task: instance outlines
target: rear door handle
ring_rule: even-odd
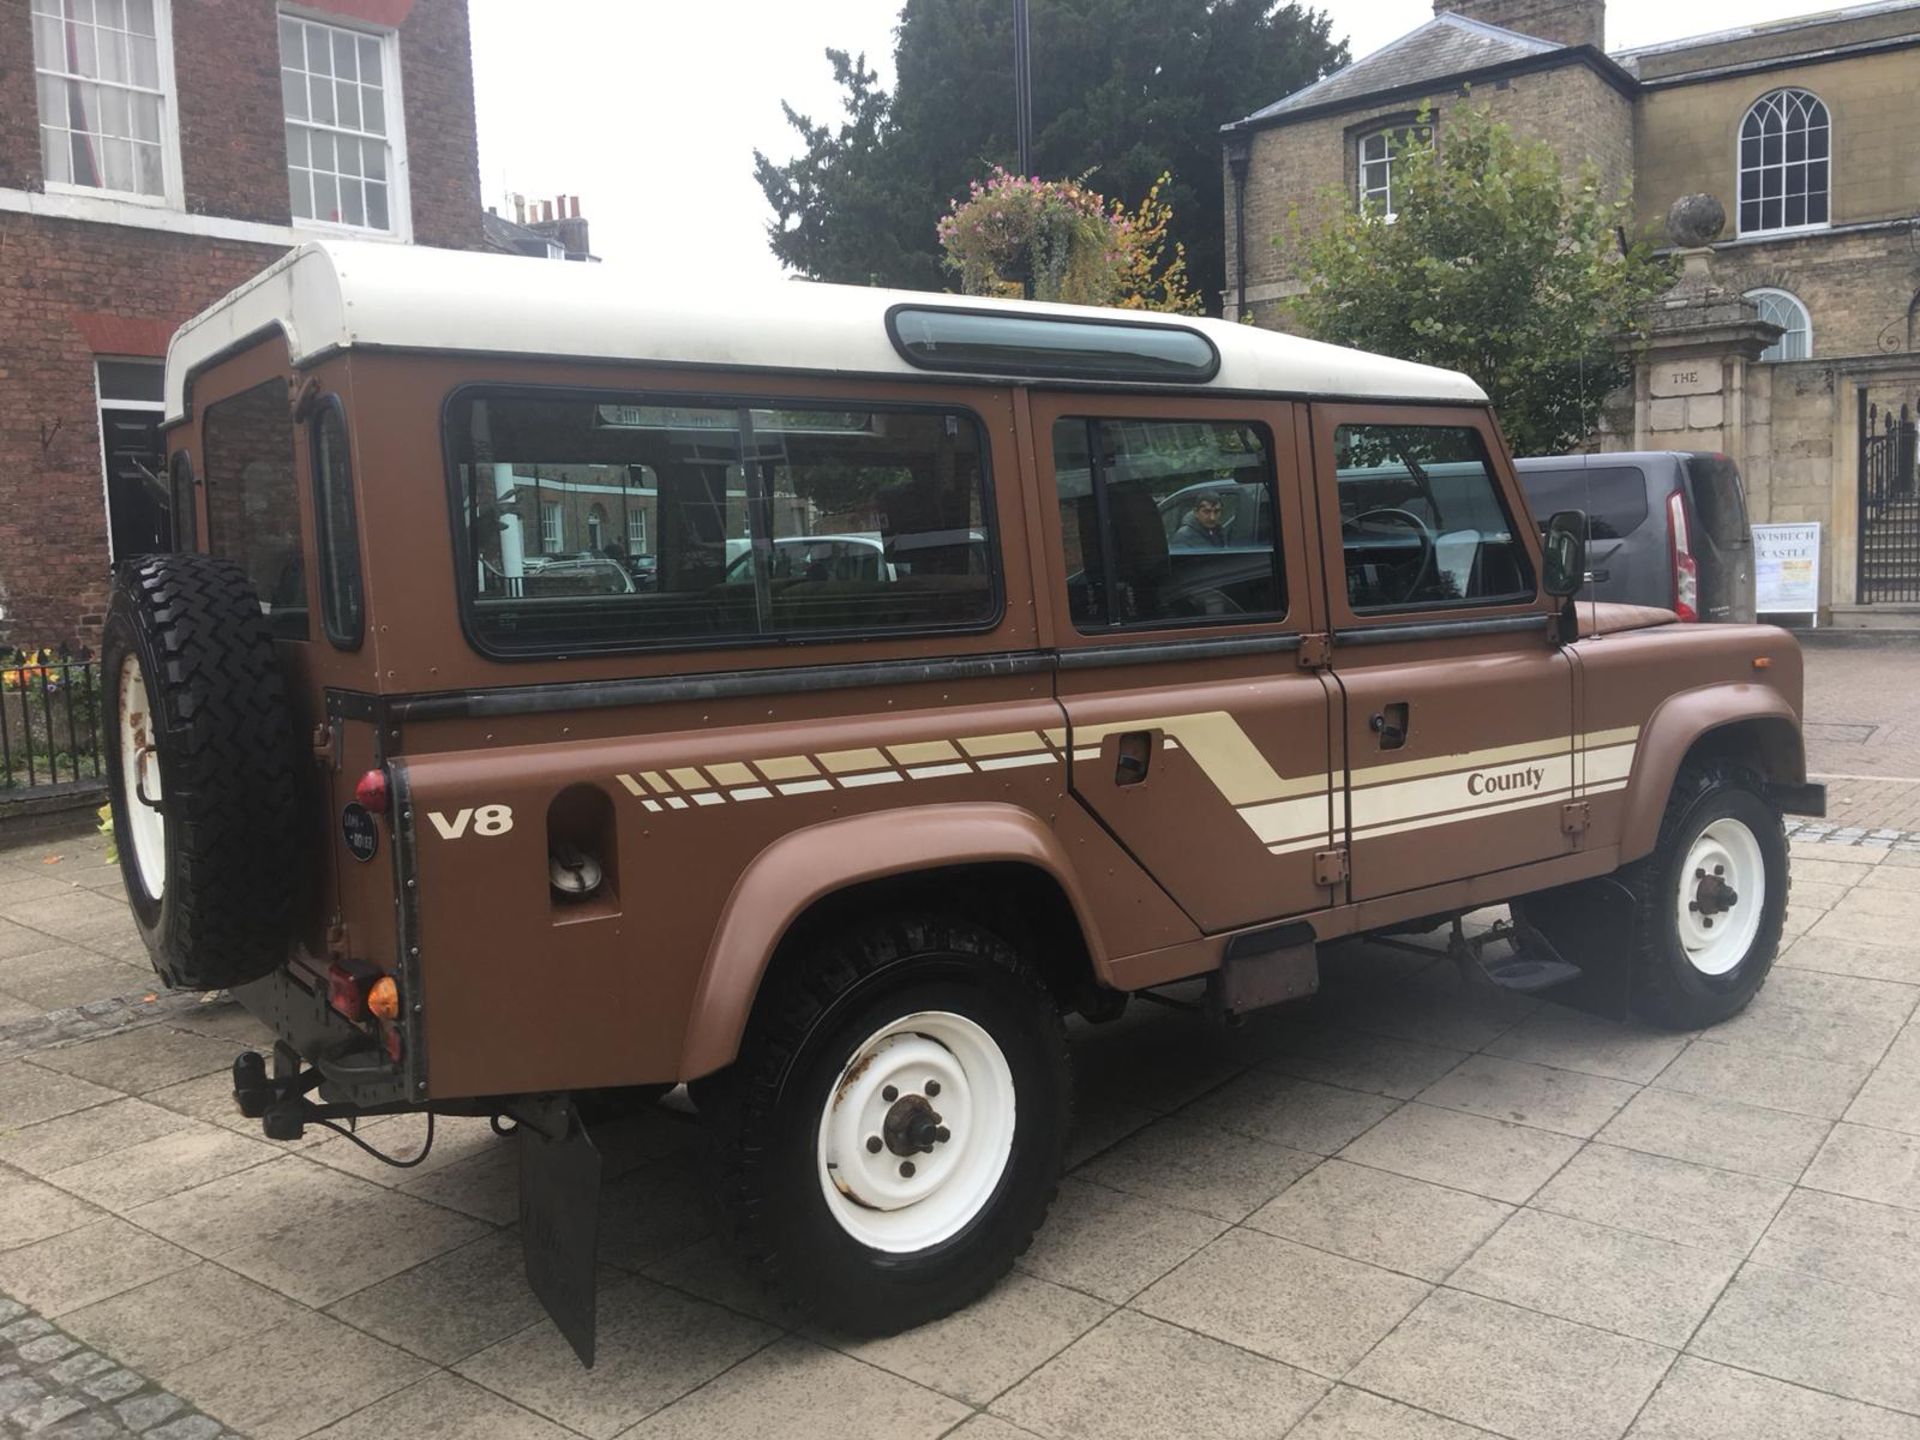
[[[1390,750],[1402,748],[1406,743],[1410,726],[1410,707],[1408,702],[1395,702],[1385,706],[1371,717],[1370,726],[1378,738],[1379,749]]]

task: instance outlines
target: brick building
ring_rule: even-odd
[[[1920,108],[1920,0],[1886,0],[1629,51],[1604,50],[1604,0],[1437,0],[1435,18],[1397,41],[1225,128],[1229,310],[1276,328],[1288,324],[1284,301],[1299,290],[1293,221],[1315,229],[1342,206],[1392,213],[1393,145],[1427,108],[1437,143],[1445,144],[1447,110],[1468,100],[1551,146],[1569,174],[1591,160],[1612,194],[1631,194],[1638,226],[1680,257],[1680,279],[1661,307],[1631,390],[1614,396],[1596,443],[1603,449],[1670,448],[1725,450],[1742,463],[1755,521],[1819,521],[1823,528],[1823,613],[1839,623],[1912,623],[1920,608],[1920,513],[1912,438],[1885,441],[1881,416],[1920,399]],[[1705,194],[1720,201],[1726,220],[1718,232],[1674,236],[1666,227],[1675,200]]]
[[[460,249],[483,244],[467,0],[81,0],[0,0],[0,641],[30,644],[93,639],[108,590],[109,559],[165,547],[171,540],[156,433],[164,350],[173,328],[307,236],[325,233]]]

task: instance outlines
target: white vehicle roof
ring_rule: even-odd
[[[708,291],[669,286],[633,275],[616,264],[587,265],[393,244],[327,241],[304,244],[182,326],[168,348],[165,397],[168,422],[183,417],[186,379],[199,368],[278,327],[297,366],[342,348],[365,347],[722,366],[751,369],[950,380],[962,377],[909,365],[889,339],[884,317],[900,304],[1185,327],[1203,333],[1220,352],[1219,372],[1208,382],[1176,388],[1483,403],[1482,388],[1461,374],[1219,320],[793,281]]]

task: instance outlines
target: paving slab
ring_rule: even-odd
[[[279,1153],[273,1146],[211,1125],[191,1124],[181,1128],[164,1127],[153,1139],[52,1172],[48,1181],[104,1208],[122,1214],[147,1203],[277,1158]]]
[[[758,1322],[643,1279],[611,1273],[602,1280],[598,1303],[598,1366],[586,1371],[552,1323],[544,1319],[459,1363],[455,1370],[471,1380],[595,1440],[607,1440],[728,1370],[775,1339],[778,1332]],[[913,1387],[916,1394],[927,1394],[951,1425],[964,1415],[964,1407]],[[841,1358],[841,1364],[877,1376],[882,1373]]]
[[[311,1440],[569,1440],[570,1432],[461,1377],[439,1371],[397,1392],[382,1398],[312,1435]]]
[[[1675,1365],[1628,1434],[1629,1440],[1920,1440],[1920,1419],[1684,1355]]]
[[[1617,1440],[1659,1382],[1674,1357],[1662,1347],[1445,1288],[1435,1292],[1348,1376],[1348,1383],[1516,1440]]]
[[[51,1319],[194,1264],[194,1256],[112,1216],[59,1235],[0,1253],[0,1293],[8,1293]]]
[[[1079,1339],[1114,1311],[1108,1303],[1025,1275],[1013,1274],[1002,1280],[990,1293],[959,1312],[897,1336],[861,1341],[836,1340],[826,1336],[811,1337],[864,1362],[971,1405],[985,1405]]]
[[[1591,1138],[1636,1092],[1636,1086],[1623,1081],[1501,1057],[1476,1054],[1424,1091],[1419,1098],[1424,1103],[1583,1138]]]
[[[1641,1084],[1651,1081],[1687,1046],[1687,1037],[1628,1023],[1617,1022],[1549,1005],[1487,1045],[1486,1054]]]
[[[1725,1100],[1650,1089],[1636,1096],[1596,1137],[1611,1145],[1777,1180],[1795,1181],[1814,1157],[1831,1127],[1827,1121]]]
[[[1685,1245],[1745,1254],[1756,1244],[1793,1188],[1787,1183],[1595,1142],[1590,1144],[1536,1194],[1530,1203],[1534,1208]]]
[[[1335,1387],[1289,1435],[1289,1440],[1478,1440],[1492,1433],[1364,1391],[1343,1385]]]
[[[1728,1100],[1825,1119],[1840,1119],[1873,1070],[1867,1061],[1813,1059],[1751,1047],[1719,1043],[1708,1034],[1695,1039],[1652,1084],[1659,1089]]]
[[[451,1365],[538,1322],[545,1312],[526,1283],[519,1234],[491,1232],[332,1303],[327,1312],[361,1330],[439,1364]]]
[[[1301,1024],[1289,1032],[1289,1042],[1277,1048],[1264,1062],[1270,1069],[1328,1085],[1408,1100],[1467,1057],[1467,1052],[1351,1030],[1338,1026]]]
[[[1331,1379],[1342,1376],[1426,1296],[1430,1288],[1425,1282],[1264,1234],[1238,1229],[1228,1232],[1139,1296],[1135,1307],[1151,1315]]]
[[[1884,1063],[1862,1086],[1843,1117],[1851,1123],[1920,1136],[1920,1073],[1900,1070]]]
[[[685,1398],[655,1414],[630,1432],[631,1440],[812,1440],[826,1432],[841,1440],[935,1440],[968,1415],[967,1407],[902,1379],[796,1338],[788,1338],[758,1353]]]
[[[1570,1137],[1515,1124],[1411,1102],[1341,1151],[1341,1158],[1403,1175],[1513,1203],[1522,1203],[1578,1151],[1580,1142]]]
[[[206,1074],[228,1072],[239,1047],[233,1044],[160,1025],[149,1026],[77,1045],[39,1052],[35,1063],[125,1094],[139,1095]]]
[[[294,1302],[210,1262],[201,1262],[62,1316],[62,1325],[95,1347],[145,1375],[167,1382],[189,1365],[276,1330],[306,1313]]]
[[[0,1062],[0,1115],[8,1126],[22,1128],[96,1105],[104,1104],[122,1098],[119,1092],[27,1061]]]
[[[1920,1351],[1920,1299],[1893,1296],[1813,1278],[1805,1274],[1748,1264],[1734,1279],[1688,1348],[1693,1354],[1863,1402],[1920,1415],[1920,1371],[1913,1359]]]
[[[1436,1282],[1444,1279],[1512,1213],[1512,1207],[1502,1202],[1332,1158],[1245,1220],[1248,1227],[1377,1266]]]
[[[1920,1300],[1920,1212],[1802,1188],[1790,1197],[1751,1256],[1756,1264],[1813,1275],[1828,1281]]]
[[[1241,1220],[1321,1162],[1319,1156],[1271,1141],[1253,1140],[1179,1115],[1159,1119],[1076,1170],[1078,1178],[1234,1223]]]
[[[1206,1436],[1221,1440],[1259,1440],[1283,1434],[1321,1398],[1329,1382],[1295,1368],[1129,1311],[1120,1311],[995,1403],[994,1413],[1047,1440],[1165,1440],[1172,1436]]]
[[[1801,1182],[1809,1187],[1920,1212],[1920,1136],[1889,1132],[1843,1122],[1836,1126]]]
[[[0,1253],[31,1244],[98,1222],[106,1214],[93,1205],[45,1183],[5,1169],[0,1169]]]
[[[18,1129],[0,1130],[0,1162],[43,1178],[63,1169],[95,1160],[192,1126],[190,1118],[142,1100],[128,1098],[107,1103]]]
[[[1024,1272],[1120,1304],[1193,1255],[1225,1228],[1224,1223],[1199,1213],[1070,1179],[1063,1181],[1049,1218],[1018,1265]]]
[[[1183,1111],[1187,1117],[1222,1129],[1318,1155],[1332,1154],[1396,1109],[1399,1102],[1384,1096],[1359,1092],[1262,1070],[1253,1070],[1239,1076]]]
[[[235,1347],[183,1366],[171,1379],[171,1389],[255,1440],[297,1440],[425,1377],[430,1367],[420,1360],[324,1316],[306,1312],[275,1329],[254,1335]]]
[[[1532,1209],[1522,1209],[1449,1277],[1449,1286],[1675,1349],[1685,1344],[1740,1264],[1738,1253],[1705,1250]]]

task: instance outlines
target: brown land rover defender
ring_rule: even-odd
[[[1511,946],[1456,945],[1489,981],[1686,1028],[1743,1008],[1774,960],[1789,881],[1780,812],[1819,813],[1824,795],[1804,777],[1799,651],[1777,628],[1680,625],[1664,610],[1570,604],[1583,572],[1583,517],[1570,511],[1535,529],[1483,393],[1465,377],[1218,322],[796,284],[744,296],[639,295],[616,270],[380,246],[307,245],[181,329],[166,366],[169,473],[181,550],[123,566],[105,631],[114,814],[129,899],[162,977],[181,988],[230,987],[281,1038],[235,1065],[236,1100],[281,1139],[318,1120],[415,1110],[517,1121],[529,1279],[585,1359],[592,1349],[597,1115],[685,1082],[712,1139],[721,1203],[754,1270],[830,1326],[884,1332],[939,1316],[990,1288],[1040,1225],[1060,1171],[1071,1097],[1062,1016],[1111,1017],[1130,993],[1198,976],[1221,1017],[1312,993],[1329,941],[1433,929],[1488,902],[1514,902]]]

